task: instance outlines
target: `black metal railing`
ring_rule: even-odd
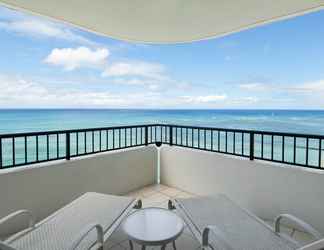
[[[320,135],[299,134],[263,131],[217,128],[211,127],[186,126],[163,124],[150,124],[144,125],[109,127],[99,128],[53,131],[26,133],[4,134],[0,134],[0,168],[7,168],[62,159],[69,160],[74,157],[127,148],[147,145],[156,143],[157,145],[164,144],[227,154],[248,158],[251,160],[257,159],[312,168],[323,169],[322,156],[324,136]]]

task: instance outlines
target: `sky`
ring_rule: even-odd
[[[144,44],[125,42],[98,35],[55,21],[10,10],[0,6],[0,108],[136,108],[159,109],[324,109],[324,10],[247,30],[224,37],[183,44],[163,45]]]

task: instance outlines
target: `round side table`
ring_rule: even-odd
[[[138,210],[130,214],[124,221],[122,225],[123,231],[127,234],[129,238],[129,242],[131,250],[133,250],[133,245],[132,241],[142,245],[142,250],[144,250],[146,246],[161,246],[161,249],[164,250],[167,244],[172,242],[174,250],[176,247],[175,240],[182,234],[184,227],[183,220],[176,214],[166,209],[160,208],[152,207]]]

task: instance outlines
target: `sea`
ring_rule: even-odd
[[[222,128],[231,128],[260,130],[282,132],[319,134],[324,136],[324,111],[320,110],[162,110],[116,109],[4,109],[0,110],[0,134],[22,132],[32,132],[71,129],[104,127],[122,125],[131,125],[153,123],[160,123],[201,126],[208,126]]]
[[[136,125],[160,123],[165,124],[203,126],[222,128],[230,128],[280,132],[324,135],[324,111],[320,110],[200,110],[176,110],[120,109],[1,109],[0,114],[0,135],[9,133],[28,132],[105,127],[124,125]],[[23,138],[15,140],[15,150],[11,139],[2,139],[2,167],[8,167],[27,162],[31,163],[37,160],[46,160],[47,158],[64,157],[66,151],[63,137],[58,144],[56,138],[50,138],[50,145],[46,148],[46,138],[40,137],[37,144],[35,138],[28,138],[26,152]],[[288,138],[285,142],[285,151],[282,155],[282,138],[277,137],[274,142],[274,159],[292,162],[294,157],[293,148],[293,138]],[[319,140],[309,140],[308,165],[319,166]],[[306,165],[306,139],[297,139],[297,163]],[[264,137],[264,153],[269,158],[271,154],[271,137]],[[255,154],[261,154],[261,138],[256,138]],[[73,153],[77,152],[76,137],[70,146]],[[80,145],[81,150],[91,151],[92,147],[89,143],[85,146]],[[245,153],[249,150],[248,139],[244,143]],[[225,136],[223,133],[221,140],[222,147],[224,147]],[[207,147],[211,147],[211,140],[207,139]],[[197,135],[194,136],[194,143],[198,143]],[[231,141],[229,137],[229,148],[232,148]],[[81,134],[80,141],[84,141]],[[324,168],[324,162],[320,164]],[[38,149],[39,155],[35,154]],[[323,155],[323,149],[320,154]]]

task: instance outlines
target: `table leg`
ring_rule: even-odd
[[[142,245],[142,250],[145,250],[146,248],[146,246],[144,245]]]
[[[129,240],[130,250],[133,250],[134,249],[133,244],[131,240]]]
[[[161,246],[161,250],[165,250],[166,249],[166,245],[162,245],[164,246]]]
[[[176,245],[175,241],[172,242],[173,248],[175,250],[176,250]]]

